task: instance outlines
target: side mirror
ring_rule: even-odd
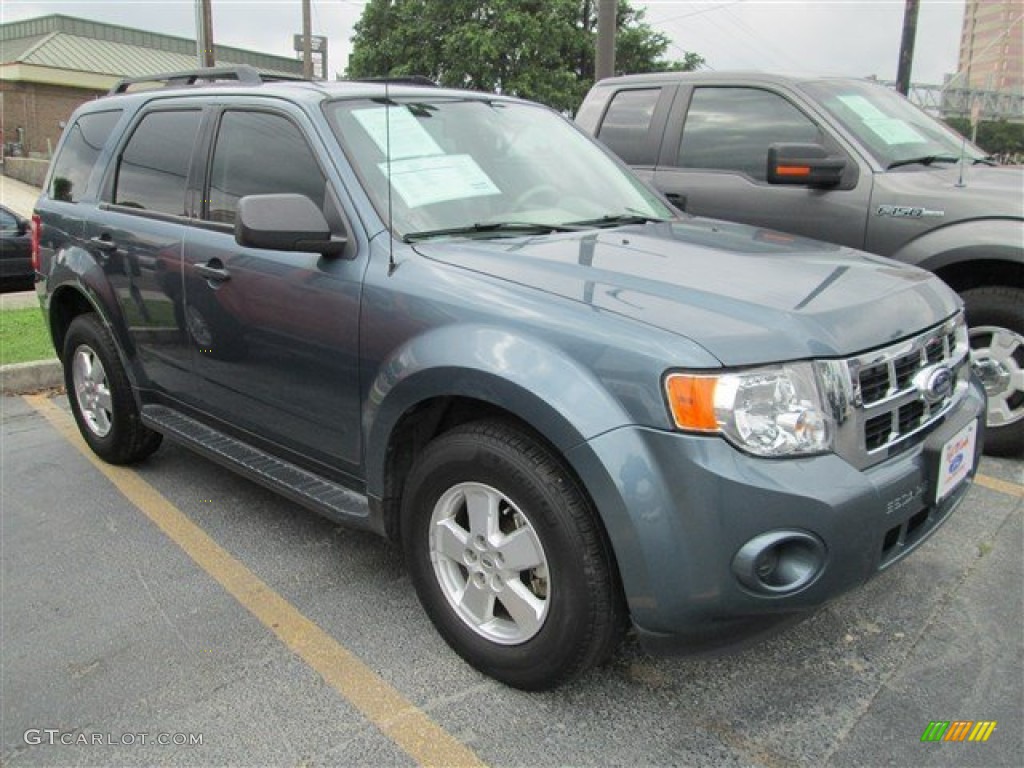
[[[18,216],[16,217],[17,225],[17,232],[18,236],[22,236],[28,233],[30,229],[30,225],[29,221]]]
[[[340,256],[344,251],[347,241],[347,236],[332,235],[329,225],[322,212],[308,197],[298,194],[268,194],[246,196],[240,199],[237,208],[235,224],[235,239],[238,244],[247,247],[270,250],[314,252],[327,256]]]
[[[824,146],[817,144],[788,144],[778,143],[770,145],[767,161],[767,179],[769,183],[784,185],[800,185],[814,187],[831,187],[840,184],[847,161],[841,156],[830,156]]]

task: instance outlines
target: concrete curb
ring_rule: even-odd
[[[0,366],[0,389],[3,395],[19,395],[42,390],[64,387],[63,368],[57,359],[47,360],[12,364]]]

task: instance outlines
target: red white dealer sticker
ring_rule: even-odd
[[[940,501],[950,494],[967,476],[973,467],[977,432],[977,422],[973,421],[946,442],[941,451],[938,481],[936,492],[936,499]]]

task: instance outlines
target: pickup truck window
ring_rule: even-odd
[[[865,82],[844,82],[841,87],[830,81],[803,83],[800,87],[819,103],[869,151],[882,166],[886,168],[920,159],[925,166],[936,160],[957,161],[963,153],[967,161],[981,160],[986,154],[970,143],[965,143],[962,137],[883,85]]]
[[[655,108],[661,93],[661,88],[621,90],[617,92],[610,103],[598,134],[599,138],[626,162],[633,165],[653,165],[656,160],[656,147],[649,147],[646,141]]]
[[[200,121],[201,112],[197,110],[154,111],[144,116],[129,140],[119,160],[113,202],[118,205],[185,217],[185,195],[189,165]]]
[[[121,110],[92,113],[82,116],[69,128],[67,137],[56,159],[49,192],[51,198],[65,202],[77,202],[85,192],[89,176],[102,149],[122,114]]]
[[[306,195],[319,207],[323,208],[326,180],[300,129],[288,119],[280,115],[255,111],[227,111],[222,118],[214,151],[209,191],[206,197],[210,205],[203,218],[211,221],[233,224],[239,198],[248,195],[279,193],[293,193]]]
[[[694,90],[684,127],[678,158],[678,167],[735,171],[762,181],[766,179],[767,157],[770,145],[777,142],[796,143],[821,143],[822,135],[817,125],[780,95],[761,89],[734,87],[701,87]]]

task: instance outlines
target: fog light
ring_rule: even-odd
[[[792,594],[810,585],[820,574],[824,567],[826,550],[823,542],[814,535],[801,531],[783,530],[762,534],[747,542],[733,558],[732,569],[739,581],[747,588],[759,594],[777,596]]]

